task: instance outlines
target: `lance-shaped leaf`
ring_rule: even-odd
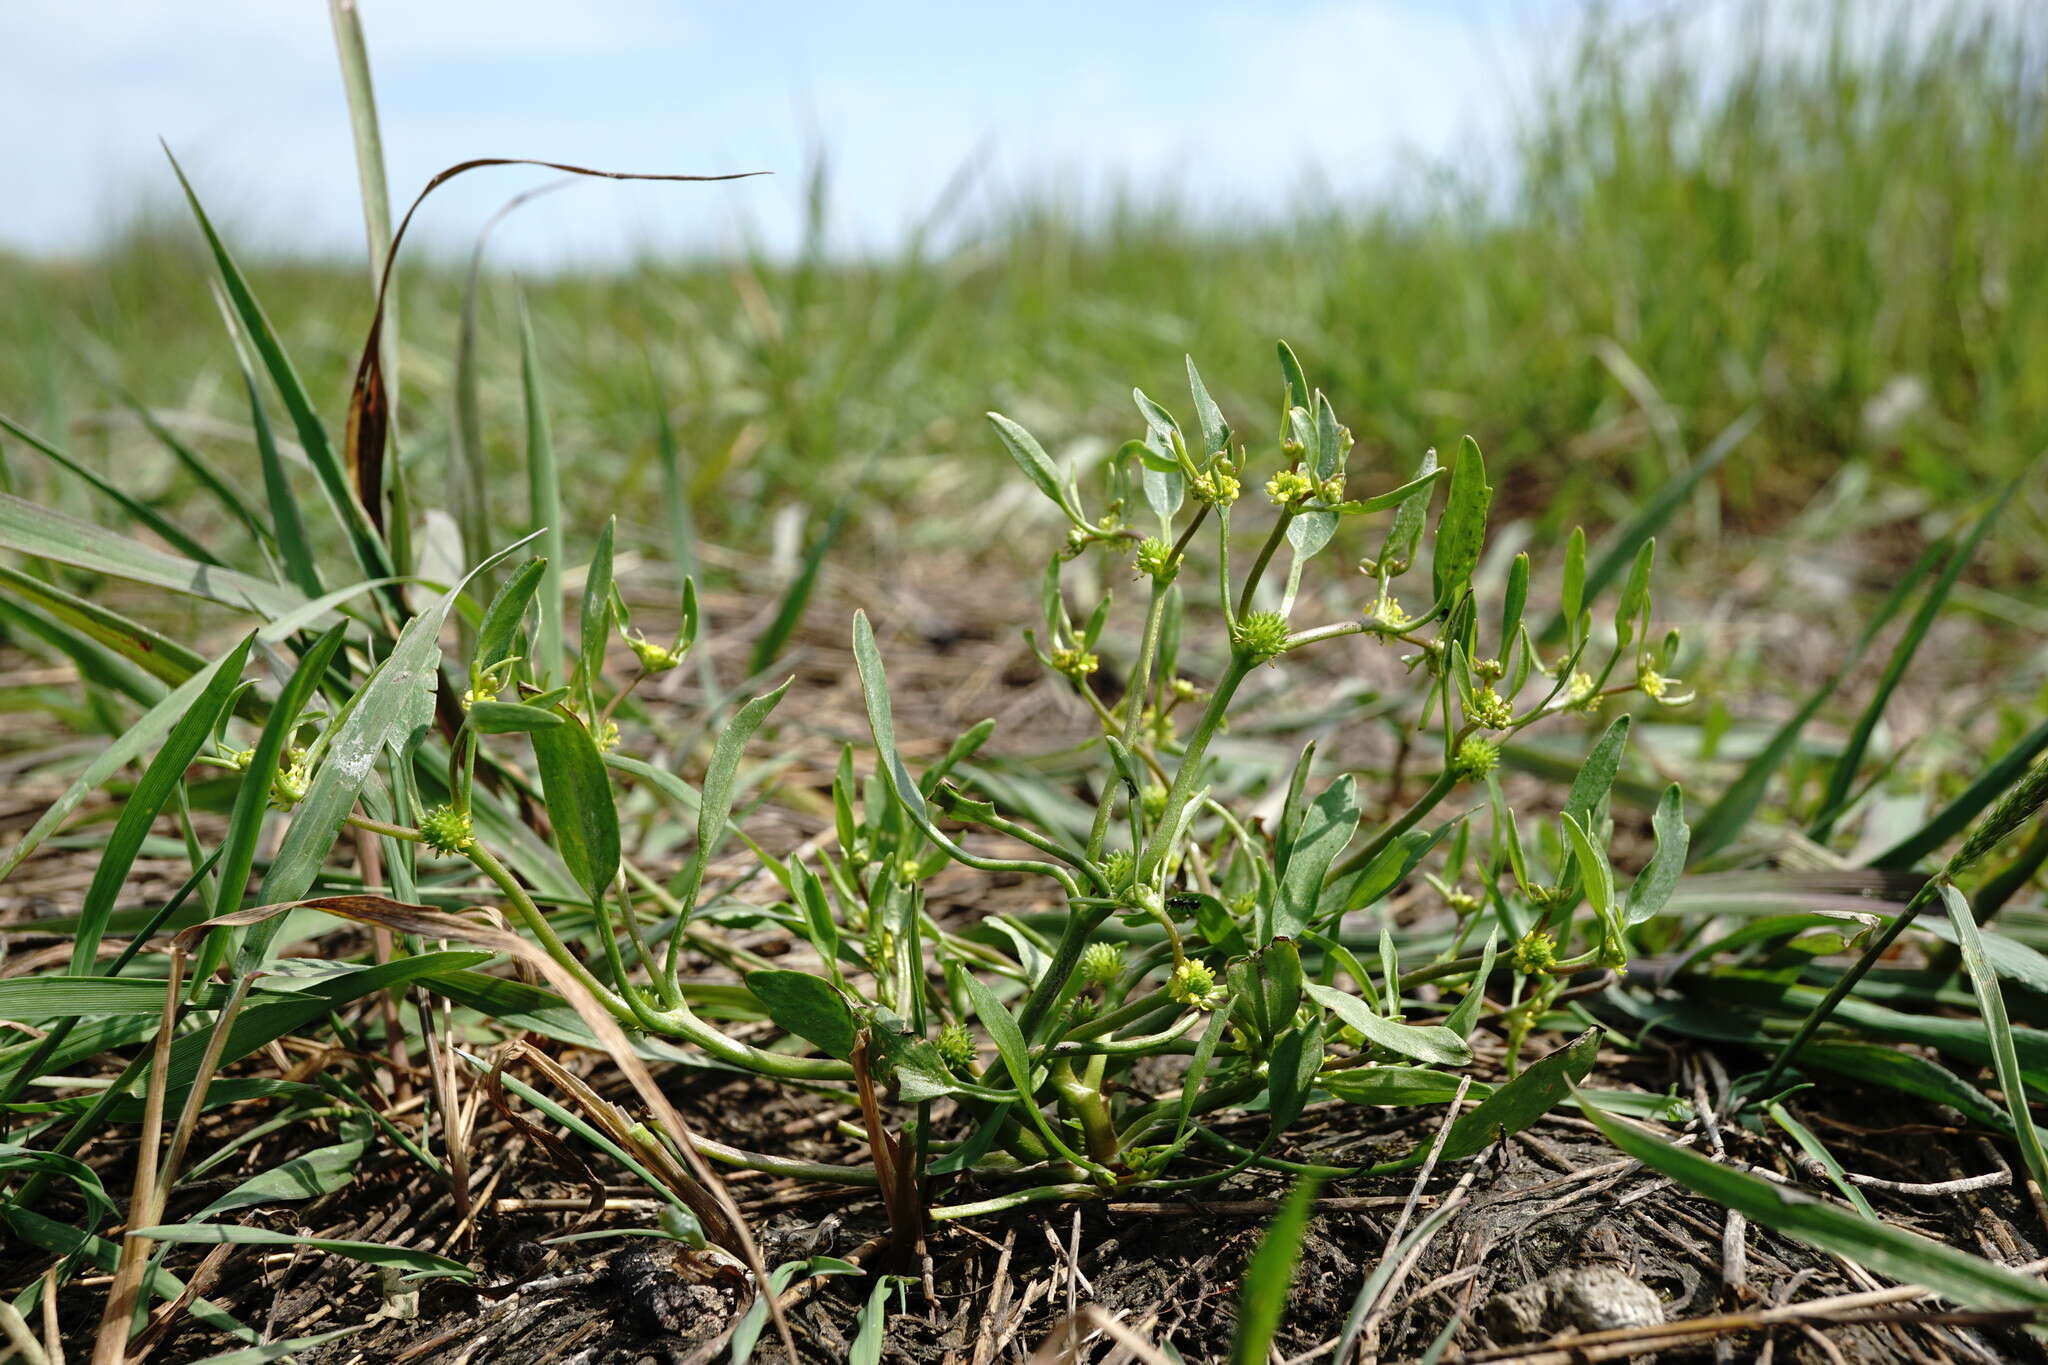
[[[1035,438],[1019,424],[1001,414],[990,412],[988,416],[1006,451],[1029,480],[1077,526],[1085,526],[1085,519],[1071,499],[1057,468]]]
[[[1471,1052],[1464,1040],[1449,1029],[1438,1026],[1417,1026],[1396,1022],[1373,1012],[1360,998],[1330,987],[1310,982],[1303,986],[1311,998],[1334,1014],[1343,1024],[1356,1030],[1371,1044],[1408,1057],[1438,1065],[1462,1066],[1471,1062]]]
[[[1624,906],[1624,920],[1630,926],[1653,919],[1668,902],[1683,873],[1689,848],[1690,831],[1685,821],[1681,788],[1674,782],[1663,793],[1652,819],[1657,849],[1629,889]]]
[[[1289,846],[1286,864],[1279,880],[1279,896],[1272,913],[1272,922],[1263,939],[1299,937],[1311,925],[1321,901],[1325,878],[1332,864],[1356,833],[1361,817],[1353,774],[1344,774],[1311,803]]]
[[[1483,547],[1492,489],[1487,483],[1483,459],[1476,443],[1469,436],[1463,438],[1452,471],[1446,507],[1438,526],[1433,563],[1433,587],[1437,604],[1445,604],[1466,586],[1479,561]]]
[[[556,845],[569,871],[594,906],[603,900],[619,872],[621,845],[617,810],[603,758],[586,725],[571,713],[557,707],[561,725],[534,729],[531,737]]]

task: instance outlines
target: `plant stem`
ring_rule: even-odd
[[[1188,740],[1162,812],[1140,860],[1137,877],[1139,884],[1149,884],[1163,865],[1181,812],[1191,800],[1206,749],[1221,725],[1235,691],[1255,665],[1248,657],[1234,652],[1211,697],[1209,704]]]
[[[1420,819],[1444,800],[1456,785],[1458,777],[1447,767],[1423,794],[1394,822],[1385,828],[1363,848],[1340,864],[1331,875],[1331,880],[1348,876],[1366,867],[1397,838],[1415,825]]]
[[[1109,915],[1111,907],[1073,909],[1047,969],[1033,988],[1018,1017],[1018,1025],[1027,1040],[1034,1040],[1036,1032],[1074,971],[1091,935]]]
[[[467,852],[470,861],[500,888],[525,926],[548,954],[561,965],[619,1021],[638,1027],[641,1022],[634,1010],[594,976],[558,936],[529,894],[489,849],[479,842],[472,842]]]
[[[1270,533],[1257,555],[1244,581],[1238,601],[1237,614],[1240,618],[1249,612],[1255,591],[1283,539],[1290,524],[1296,514],[1292,508],[1283,508]]]
[[[1766,1096],[1773,1091],[1779,1079],[1811,1037],[1868,972],[1932,897],[1940,883],[1939,879],[1929,879],[1878,937],[1874,939],[1808,1015],[1765,1073],[1755,1093]]]

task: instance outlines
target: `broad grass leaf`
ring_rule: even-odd
[[[202,1221],[238,1208],[298,1201],[332,1193],[353,1182],[371,1142],[366,1124],[360,1136],[300,1153],[277,1166],[246,1179],[210,1202],[192,1217]]]
[[[1656,846],[1655,852],[1628,890],[1623,907],[1623,922],[1631,926],[1650,921],[1665,907],[1683,875],[1689,847],[1690,833],[1685,821],[1682,790],[1674,782],[1664,792],[1652,817]]]
[[[1322,901],[1324,882],[1331,866],[1356,834],[1361,817],[1354,776],[1346,773],[1311,802],[1289,846],[1285,868],[1279,879],[1279,892],[1265,939],[1299,937],[1315,920]]]
[[[589,730],[578,717],[557,708],[562,725],[539,728],[530,733],[555,844],[571,874],[594,906],[601,903],[619,874],[621,842],[617,810],[604,761]]]
[[[125,581],[160,588],[259,616],[280,615],[304,604],[306,598],[295,589],[229,569],[167,552],[10,494],[0,493],[0,547]]]
[[[1592,1028],[1564,1047],[1531,1064],[1453,1121],[1439,1154],[1440,1160],[1456,1160],[1478,1154],[1498,1140],[1524,1130],[1568,1098],[1575,1087],[1590,1072],[1598,1052],[1601,1031]]]
[[[1486,481],[1485,465],[1477,445],[1469,436],[1462,439],[1452,471],[1446,507],[1438,525],[1432,570],[1435,601],[1441,606],[1451,601],[1469,582],[1483,548],[1492,489]]]

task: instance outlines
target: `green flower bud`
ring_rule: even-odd
[[[1485,681],[1491,682],[1499,679],[1505,675],[1505,664],[1499,658],[1473,659],[1470,665],[1475,676]]]
[[[1080,975],[1086,984],[1098,987],[1106,987],[1115,980],[1123,966],[1123,949],[1121,945],[1106,941],[1096,941],[1088,944],[1083,950],[1079,965]]]
[[[1113,889],[1121,888],[1130,882],[1134,869],[1134,860],[1132,854],[1125,850],[1115,850],[1106,856],[1103,863],[1103,869],[1106,880]]]
[[[943,1025],[935,1041],[936,1048],[945,1064],[957,1071],[963,1071],[971,1067],[977,1059],[977,1047],[972,1035],[961,1023],[955,1022]]]
[[[1472,914],[1479,910],[1481,903],[1478,897],[1461,889],[1453,889],[1445,894],[1446,905],[1460,916]]]
[[[1156,820],[1164,814],[1168,792],[1165,787],[1157,783],[1149,783],[1144,789],[1141,796],[1142,806],[1147,818]]]
[[[306,794],[310,780],[310,772],[306,754],[302,749],[291,752],[288,763],[273,776],[269,803],[278,810],[289,810],[301,801]]]
[[[1461,780],[1481,780],[1496,768],[1500,758],[1498,746],[1485,738],[1476,735],[1467,737],[1460,744],[1452,764],[1452,772]]]
[[[419,831],[425,844],[436,852],[452,855],[464,854],[474,843],[470,813],[447,805],[441,805],[427,812],[420,820]]]
[[[1263,663],[1284,652],[1289,634],[1287,620],[1276,612],[1258,611],[1247,614],[1232,627],[1232,645],[1238,655],[1254,663]]]
[[[659,645],[649,640],[639,631],[630,627],[621,627],[621,634],[646,673],[656,674],[674,669],[682,662],[682,655],[671,648]]]
[[[1405,627],[1410,624],[1411,618],[1400,602],[1391,596],[1382,598],[1375,606],[1374,614],[1379,621],[1385,625],[1397,629]]]

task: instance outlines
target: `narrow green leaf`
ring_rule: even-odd
[[[1461,1066],[1469,1064],[1472,1055],[1465,1040],[1449,1029],[1439,1026],[1417,1026],[1396,1022],[1373,1012],[1361,999],[1346,992],[1308,981],[1303,987],[1311,998],[1334,1014],[1341,1023],[1356,1030],[1371,1044],[1408,1057],[1438,1065]]]
[[[1689,859],[1693,863],[1721,851],[1734,841],[1749,824],[1766,791],[1771,778],[1797,746],[1804,729],[1863,656],[1874,639],[1910,597],[1915,587],[1942,552],[1942,543],[1936,542],[1903,574],[1831,674],[1810,695],[1794,715],[1787,719],[1716,801],[1693,830]]]
[[[236,690],[253,638],[245,636],[215,673],[191,709],[182,716],[128,798],[99,858],[82,904],[70,969],[74,976],[92,972],[108,922],[137,855],[161,811],[184,781],[185,773],[210,738],[217,721]]]
[[[544,565],[539,590],[540,614],[532,671],[543,685],[556,678],[563,665],[563,591],[561,567],[565,555],[560,477],[542,385],[537,342],[522,298],[519,309],[522,389],[525,407],[528,490],[528,531],[539,534],[538,551]]]
[[[1776,1231],[1849,1260],[1891,1280],[1923,1285],[1958,1303],[1981,1308],[2048,1308],[2048,1285],[1887,1222],[1872,1223],[1856,1213],[1797,1190],[1719,1164],[1700,1154],[1671,1144],[1618,1121],[1588,1102],[1581,1108],[1617,1149],[1696,1193]]]
[[[475,1279],[475,1272],[461,1263],[418,1249],[381,1243],[300,1236],[257,1227],[196,1223],[184,1223],[135,1229],[131,1235],[158,1241],[191,1244],[221,1244],[298,1247],[302,1246],[370,1264],[405,1269],[416,1273],[407,1279],[448,1277],[466,1281]]]
[[[679,885],[678,898],[687,910],[692,910],[709,862],[723,838],[730,815],[736,785],[737,771],[745,746],[787,692],[792,679],[744,704],[719,734],[700,795],[696,846]]]
[[[1232,1351],[1233,1365],[1267,1365],[1276,1331],[1285,1316],[1288,1298],[1317,1191],[1313,1178],[1300,1179],[1266,1229],[1246,1269]]]
[[[370,1143],[367,1123],[362,1136],[305,1151],[277,1166],[246,1179],[218,1197],[192,1216],[200,1222],[236,1209],[316,1198],[343,1188],[353,1182]]]
[[[1810,838],[1825,842],[1846,806],[1870,740],[1886,708],[1965,568],[2016,492],[2033,477],[2038,461],[2033,461],[2025,472],[2006,484],[1992,504],[1976,520],[1922,600],[1894,648],[1877,687],[1855,725],[1831,771],[1829,783],[1820,803],[1821,812],[1807,831]]]
[[[1069,498],[1057,468],[1035,439],[1022,426],[998,413],[987,413],[1006,451],[1029,480],[1077,526],[1085,525],[1085,518]]]
[[[261,616],[280,615],[304,604],[305,599],[295,590],[239,572],[168,553],[11,495],[0,494],[0,547],[126,581],[157,587]]]
[[[2048,720],[2044,720],[1991,763],[1965,790],[1915,832],[1874,857],[1868,866],[1884,869],[1908,868],[1960,834],[2027,771],[2034,758],[2048,748]]]
[[[494,595],[485,612],[476,640],[474,660],[479,670],[486,670],[511,658],[517,647],[525,614],[543,583],[548,565],[544,559],[532,558],[510,576]]]
[[[1631,718],[1625,714],[1616,718],[1601,735],[1587,756],[1574,780],[1563,809],[1565,815],[1587,822],[1612,790],[1630,730]]]
[[[594,686],[602,671],[613,624],[613,547],[616,525],[616,516],[607,519],[599,534],[586,574],[584,591],[579,618],[581,675],[586,688]]]
[[[127,519],[148,528],[179,553],[203,564],[219,566],[222,562],[207,549],[147,504],[129,495],[108,479],[82,464],[69,454],[0,413],[0,429],[40,452],[64,470],[92,487],[122,510]]]
[[[1961,892],[1951,884],[1943,883],[1940,890],[1993,1052],[1994,1069],[2012,1121],[2013,1131],[2035,1186],[2048,1189],[2048,1153],[2032,1120],[2027,1091],[2010,1023],[1996,975],[1989,962],[1971,906]]]
[[[253,292],[212,225],[176,158],[165,151],[210,249],[231,305],[290,417],[300,443],[340,524],[347,532],[365,575],[385,578],[396,572],[385,546],[351,487],[349,477],[296,371]]]

